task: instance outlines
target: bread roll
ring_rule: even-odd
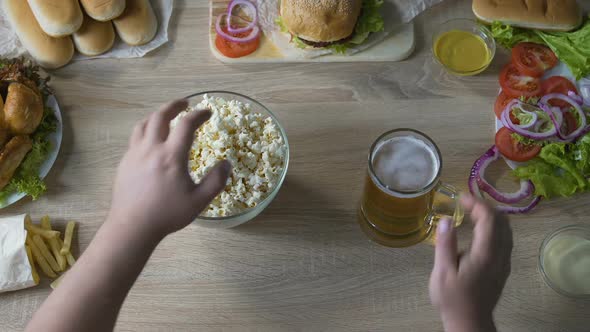
[[[361,12],[362,0],[282,0],[280,10],[282,18],[290,33],[305,40],[313,42],[335,42],[346,38],[352,35]]]
[[[77,0],[28,0],[29,5],[42,29],[49,35],[55,37],[61,37],[71,35],[80,28],[83,20],[83,15]]]
[[[40,95],[36,94],[33,90],[20,83],[13,83],[9,86],[4,111],[4,120],[11,133],[17,135],[25,135],[32,134],[37,128],[42,120],[44,109],[43,101]]]
[[[84,22],[82,26],[73,36],[74,43],[78,52],[87,56],[94,56],[102,54],[111,49],[115,40],[115,33],[111,22],[100,22],[95,20],[88,16],[84,16]]]
[[[534,29],[554,31],[569,31],[578,27],[582,22],[582,11],[575,0],[473,0],[472,8],[475,15],[481,20],[488,23],[495,21],[499,21],[514,26]]]
[[[157,31],[158,25],[157,19],[155,15],[149,0],[128,0],[126,8],[123,14],[113,21],[118,34],[125,43],[134,46],[146,44],[152,40],[155,36]]]
[[[23,45],[34,59],[43,67],[52,69],[61,67],[68,63],[72,58],[74,53],[74,49],[72,41],[70,37],[63,37],[57,38],[49,36],[42,30],[29,6],[27,1],[21,0],[4,0],[3,5],[4,11],[7,17]]]
[[[118,17],[122,14],[125,9],[126,5],[126,0],[80,0],[81,3],[85,11],[89,16],[98,21],[109,21]]]

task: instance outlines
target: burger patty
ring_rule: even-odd
[[[343,39],[335,41],[329,42],[315,42],[306,40],[300,37],[298,38],[305,44],[315,48],[322,48],[338,44],[346,43],[352,39],[354,33],[349,36]]]

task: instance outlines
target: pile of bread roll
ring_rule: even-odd
[[[115,42],[115,30],[124,43],[135,46],[146,44],[155,37],[159,25],[149,0],[4,0],[4,10],[7,17],[23,45],[34,59],[43,67],[51,69],[62,67],[71,61],[74,54],[74,47],[80,53],[87,56],[94,56],[102,54],[110,50]]]

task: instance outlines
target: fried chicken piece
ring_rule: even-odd
[[[4,188],[11,180],[16,170],[22,162],[27,154],[32,148],[32,141],[28,136],[22,135],[13,137],[0,152],[0,190]]]
[[[3,79],[2,80],[10,84],[13,83],[20,83],[28,87],[36,93],[40,95],[40,92],[36,84],[21,73],[15,73],[7,76]]]
[[[8,88],[8,92],[4,109],[4,120],[11,133],[15,135],[25,135],[32,134],[38,127],[42,119],[44,110],[43,101],[40,95],[30,88],[23,84],[19,83],[12,83]]]
[[[40,94],[39,88],[35,82],[27,76],[26,72],[28,71],[23,61],[16,61],[1,68],[0,69],[0,80],[11,83],[16,82],[21,83],[32,89],[35,93]]]
[[[10,136],[10,134],[7,128],[6,127],[4,119],[4,102],[2,97],[0,94],[0,148],[1,148],[5,145],[8,140]]]

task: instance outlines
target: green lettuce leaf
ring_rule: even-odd
[[[509,25],[504,24],[498,21],[493,21],[491,28],[492,34],[497,43],[498,43],[504,47],[510,49],[515,45],[521,42],[532,42],[542,44],[544,44],[542,39],[539,37],[531,30],[513,27]]]
[[[577,143],[574,147],[573,153],[573,157],[576,162],[577,167],[580,172],[586,177],[590,176],[590,135],[587,135]]]
[[[576,78],[579,79],[590,74],[590,20],[587,20],[585,24],[578,30],[571,32],[546,32],[538,30],[532,30],[512,27],[500,22],[493,22],[491,29],[494,37],[498,43],[507,48],[511,48],[516,44],[522,42],[532,42],[547,45],[555,53],[558,58],[568,66]]]
[[[279,17],[275,19],[275,23],[279,26],[280,31],[284,33],[289,33],[289,31],[284,22],[282,17],[280,15]]]
[[[385,24],[382,16],[380,10],[385,0],[363,0],[362,13],[357,23],[352,39],[346,43],[332,45],[328,47],[336,53],[343,54],[349,49],[365,42],[371,33],[382,32],[385,28]]]
[[[519,167],[513,172],[518,178],[532,181],[535,186],[535,195],[547,198],[560,197],[568,197],[572,196],[578,191],[577,182],[575,178],[571,174],[564,172],[559,168],[547,163],[541,159],[537,158],[528,162],[526,166]]]
[[[590,135],[587,135],[575,144],[557,143],[553,143],[545,145],[538,157],[532,160],[525,165],[517,168],[514,173],[518,178],[523,179],[531,180],[535,186],[535,193],[546,198],[550,198],[562,196],[569,197],[577,193],[590,190],[590,183],[587,177],[590,176]]]
[[[530,139],[516,133],[512,133],[511,136],[514,141],[523,145],[542,145],[542,143],[543,142],[531,139]]]
[[[16,171],[13,177],[6,187],[0,191],[0,202],[4,202],[11,194],[19,192],[31,196],[34,201],[47,190],[45,183],[39,178],[39,170],[41,166],[45,161],[51,150],[52,146],[48,138],[49,135],[57,130],[57,120],[54,115],[54,111],[50,108],[46,106],[43,118],[38,128],[31,138],[33,142],[32,148]]]

